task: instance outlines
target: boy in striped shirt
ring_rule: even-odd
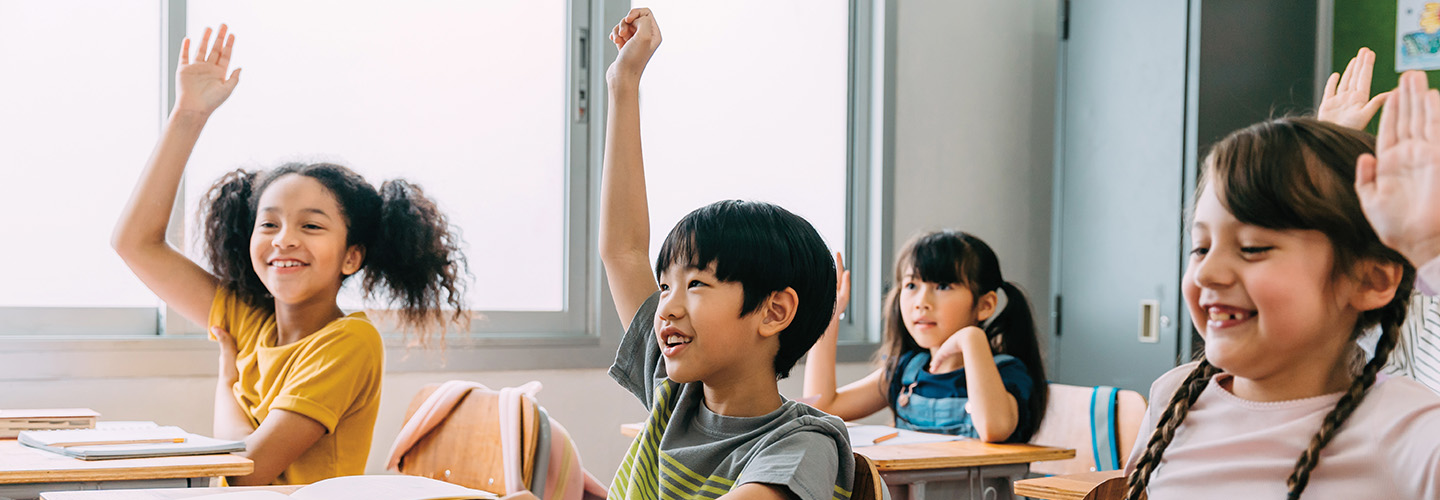
[[[855,470],[844,423],[839,419],[781,396],[777,383],[824,332],[836,304],[836,267],[819,233],[802,218],[771,204],[730,200],[714,203],[690,213],[675,226],[662,246],[653,272],[648,262],[649,226],[639,128],[638,85],[642,71],[662,39],[649,9],[634,9],[610,33],[620,52],[607,73],[610,101],[602,185],[600,250],[616,308],[627,330],[609,374],[644,403],[651,413],[623,461],[609,492],[612,499],[679,499],[686,498],[848,500]]]

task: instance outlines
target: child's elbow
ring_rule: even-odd
[[[976,427],[977,433],[980,440],[991,443],[998,443],[1005,442],[1014,432],[1016,427],[1016,423],[1014,419],[1008,419],[1001,418],[994,419]]]

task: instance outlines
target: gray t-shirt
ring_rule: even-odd
[[[801,500],[849,500],[855,466],[844,421],[803,404],[786,399],[778,410],[760,417],[728,417],[711,412],[703,402],[703,385],[698,382],[681,384],[668,379],[654,331],[654,318],[659,299],[658,291],[641,306],[622,341],[609,375],[643,402],[651,413],[623,460],[610,489],[610,499],[680,499],[717,497],[744,483],[761,483],[782,487]]]

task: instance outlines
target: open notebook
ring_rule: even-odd
[[[303,487],[288,496],[274,491],[253,490],[192,497],[196,500],[291,500],[295,499],[324,500],[338,499],[357,500],[490,500],[498,498],[494,494],[424,477],[403,475],[362,475],[340,477],[323,480]]]
[[[175,426],[161,426],[146,428],[103,426],[94,429],[51,430],[45,431],[24,431],[19,434],[18,440],[23,445],[79,459],[91,460],[230,453],[245,450],[243,441],[228,441],[189,433]]]

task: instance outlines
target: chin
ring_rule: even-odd
[[[696,377],[679,366],[673,364],[669,361],[665,359],[666,376],[671,380],[683,384],[701,381]]]

